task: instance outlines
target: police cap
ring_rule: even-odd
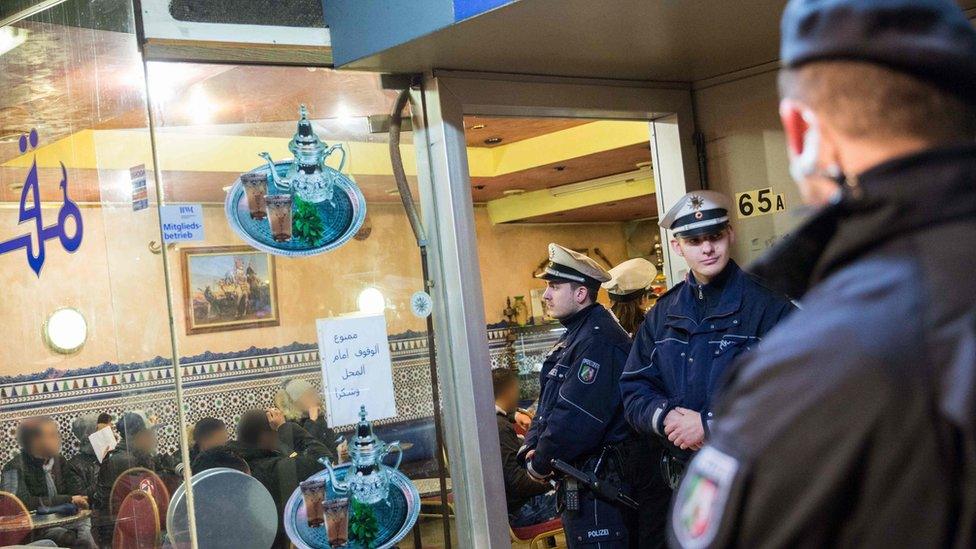
[[[786,7],[781,23],[781,61],[784,67],[796,68],[810,62],[830,60],[852,60],[876,63],[914,76],[954,94],[970,103],[976,103],[976,30],[953,0],[791,0]]]
[[[682,197],[666,214],[658,223],[662,228],[670,229],[676,237],[691,237],[717,233],[722,230],[728,225],[729,219],[728,213],[731,208],[730,202],[726,196],[717,192],[704,190],[691,192]]]
[[[542,273],[537,278],[554,281],[569,282],[575,282],[590,287],[598,287],[604,282],[610,280],[610,274],[597,263],[587,256],[551,242],[549,246],[549,262]]]
[[[657,274],[657,269],[652,263],[642,258],[635,258],[623,262],[608,271],[612,278],[601,286],[607,290],[612,301],[619,302],[625,302],[635,300],[645,295]]]

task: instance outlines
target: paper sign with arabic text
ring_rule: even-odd
[[[316,323],[326,405],[328,425],[332,427],[348,425],[358,422],[360,405],[365,405],[370,422],[397,416],[386,320],[384,315],[351,314],[333,318],[318,319]]]

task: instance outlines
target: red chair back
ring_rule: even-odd
[[[134,490],[142,490],[153,498],[160,516],[165,518],[170,500],[170,493],[166,485],[160,477],[150,469],[139,467],[134,467],[123,472],[114,482],[110,500],[110,511],[113,516],[117,514],[123,500]]]
[[[27,542],[33,528],[33,523],[29,512],[25,505],[13,494],[6,492],[0,491],[0,547],[23,544]]]
[[[160,535],[160,515],[154,499],[150,494],[140,489],[136,489],[123,499],[118,511],[112,543],[113,549],[155,549],[159,547]]]

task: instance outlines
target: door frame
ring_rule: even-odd
[[[430,236],[436,343],[438,351],[446,445],[450,456],[459,547],[502,547],[510,541],[493,396],[481,274],[477,244],[463,120],[464,115],[583,118],[648,121],[658,211],[663,213],[690,189],[700,188],[697,160],[693,144],[694,120],[691,86],[683,83],[583,79],[437,70],[424,75],[422,89],[414,93],[412,104],[422,214]],[[687,267],[682,259],[671,254],[664,229],[660,230],[669,282],[673,284]]]

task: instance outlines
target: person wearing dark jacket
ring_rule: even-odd
[[[65,489],[70,493],[84,494],[93,504],[97,487],[97,482],[100,464],[88,436],[99,430],[98,416],[94,414],[86,414],[75,419],[72,424],[72,432],[80,443],[79,452],[67,462],[67,467],[64,474]],[[103,517],[94,508],[91,520],[93,533],[100,534]],[[103,428],[111,428],[107,426]]]
[[[194,424],[191,435],[192,445],[189,452],[191,463],[202,452],[225,445],[229,440],[229,434],[225,424],[222,420],[211,417],[206,417],[199,420]],[[193,472],[197,472],[195,468]]]
[[[100,521],[99,535],[100,539],[112,539],[115,520],[111,517],[110,506],[111,493],[116,480],[126,471],[134,467],[142,467],[160,474],[172,474],[175,464],[171,457],[158,454],[156,431],[159,426],[142,409],[124,412],[115,426],[121,438],[115,449],[108,453],[100,465],[93,507],[104,519]]]
[[[285,382],[274,398],[277,407],[284,415],[287,421],[295,423],[328,448],[332,455],[334,461],[339,452],[336,432],[327,425],[320,394],[312,384],[302,378],[293,378]]]
[[[532,478],[518,462],[516,456],[523,442],[521,437],[516,433],[514,415],[517,409],[519,392],[517,373],[507,368],[499,368],[492,371],[492,375],[496,414],[502,458],[502,469],[510,524],[514,527],[519,527],[542,523],[557,516],[555,492],[549,482],[539,482]]]
[[[60,455],[61,440],[57,425],[50,417],[36,417],[25,420],[19,427],[18,434],[21,452],[4,466],[2,473],[2,490],[15,494],[32,512],[44,507],[54,507],[73,504],[76,508],[87,509],[89,504],[87,496],[82,492],[71,492],[64,481],[68,466],[66,460]],[[62,527],[49,528],[38,533],[35,537],[52,540],[63,547],[94,548],[95,544],[91,534],[91,521],[87,519]]]
[[[806,202],[819,210],[752,269],[770,283],[801,299],[801,309],[774,329],[755,352],[733,367],[715,411],[716,419],[710,440],[693,460],[676,495],[671,518],[672,542],[679,547],[859,547],[976,548],[976,253],[976,32],[956,3],[949,0],[791,0],[782,21],[781,117],[790,154],[790,169]]]
[[[264,485],[274,499],[278,512],[278,532],[273,548],[287,548],[289,543],[282,522],[284,508],[289,498],[303,480],[325,468],[318,459],[331,456],[326,447],[316,441],[295,423],[285,421],[283,414],[277,409],[247,411],[240,419],[237,430],[238,440],[228,443],[227,448],[245,461],[250,469],[251,475]],[[289,446],[296,442],[301,443],[291,455],[281,452],[282,445]]]

